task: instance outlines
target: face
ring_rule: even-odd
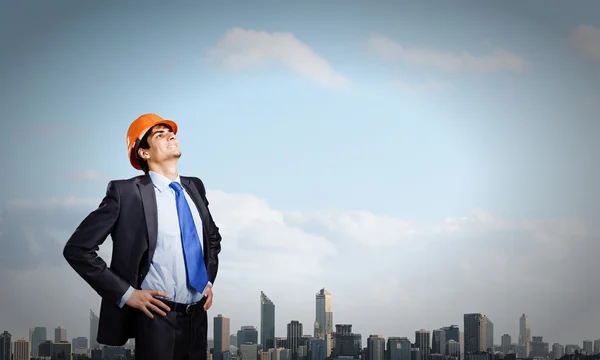
[[[141,157],[149,162],[159,163],[179,158],[181,154],[179,143],[176,136],[170,128],[164,125],[157,125],[151,129],[148,138],[149,149],[139,149],[138,152]]]

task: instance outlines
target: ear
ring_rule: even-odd
[[[143,159],[147,161],[150,156],[147,149],[139,148],[138,151],[138,156]]]

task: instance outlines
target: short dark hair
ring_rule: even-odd
[[[146,132],[135,149],[135,155],[139,163],[142,170],[145,174],[148,174],[149,170],[148,164],[146,160],[139,156],[139,149],[149,149],[150,147],[148,140],[149,136],[151,133],[154,126],[153,126]]]

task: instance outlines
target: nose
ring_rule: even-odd
[[[176,137],[175,133],[171,132],[169,134],[169,139],[170,141],[176,139]]]

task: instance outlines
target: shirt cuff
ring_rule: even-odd
[[[208,282],[206,287],[205,288],[203,292],[203,295],[206,296],[206,290],[209,286],[212,290],[213,284],[210,282]]]
[[[122,297],[118,304],[121,309],[124,306],[131,296],[135,289],[134,288],[130,286],[123,296]]]

